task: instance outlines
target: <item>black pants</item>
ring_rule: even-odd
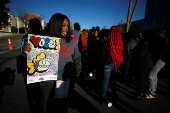
[[[146,86],[146,80],[148,75],[148,71],[150,70],[145,70],[137,69],[136,73],[137,85],[137,92],[138,96],[141,96],[142,92],[143,94]]]
[[[43,99],[42,97],[43,105],[43,113],[51,113],[55,112],[62,113],[67,113],[68,107],[68,100],[66,99],[57,99],[54,97],[55,91],[55,84],[46,82],[41,82],[40,85],[42,91],[42,95]]]
[[[81,60],[82,66],[83,68],[86,64],[87,57],[86,53],[87,55],[87,50],[83,50],[85,51],[82,51],[81,56]]]
[[[103,81],[102,80],[103,74],[103,68],[104,66],[100,64],[96,64],[98,65],[95,70],[96,70],[96,78],[98,81],[99,82]]]
[[[52,111],[54,108],[54,106],[53,106],[55,102],[54,100],[55,100],[54,96],[55,92],[54,84],[52,83],[44,82],[40,82],[42,83],[39,83],[41,88],[42,94],[43,109],[43,113],[48,113],[52,112]]]
[[[113,103],[114,104],[116,104],[118,99],[117,90],[117,83],[116,85],[117,78],[117,74],[115,74],[115,70],[114,69],[111,73],[109,83],[111,90],[111,97],[108,96],[111,100]]]
[[[27,93],[27,99],[29,104],[30,112],[31,113],[37,112],[36,111],[36,110],[40,104],[40,102],[42,98],[41,89],[39,85],[39,83],[37,83],[27,84],[27,76],[26,72],[24,73],[23,73],[25,85]],[[33,101],[37,102],[33,104]]]
[[[124,65],[123,76],[123,82],[125,82],[128,72],[129,68],[130,61],[124,61]]]

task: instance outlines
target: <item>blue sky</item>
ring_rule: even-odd
[[[11,0],[12,3],[5,5],[10,8],[10,13],[11,13],[15,15],[16,10],[14,10],[18,7],[21,7],[21,9],[25,9],[28,13],[32,13],[38,15],[42,14],[45,16],[44,20],[47,24],[48,23],[51,16],[55,13],[61,13],[65,15],[69,18],[71,22],[78,22],[81,26],[81,30],[84,29],[91,29],[93,25],[94,26],[98,26],[102,29],[104,26],[108,29],[113,25],[117,25],[120,21],[125,19],[126,23],[128,10],[130,0]],[[133,21],[144,19],[145,14],[146,2],[148,0],[139,0],[139,2],[133,18]],[[136,0],[133,0],[131,13],[135,4]]]

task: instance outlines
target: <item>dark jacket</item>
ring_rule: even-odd
[[[154,61],[158,61],[156,60],[161,59],[161,56],[163,52],[167,47],[166,39],[156,37],[156,39],[154,41]]]
[[[143,70],[148,70],[152,68],[153,64],[151,56],[152,54],[152,50],[153,52],[151,45],[148,44],[150,43],[146,43],[142,41],[143,42],[139,42],[139,43],[136,47],[135,45],[134,52],[134,61],[136,68]]]
[[[162,54],[161,59],[163,61],[166,63],[167,64],[165,65],[170,64],[170,42],[167,47]]]
[[[89,55],[89,64],[91,69],[90,70],[97,68],[102,65],[101,60],[100,62],[100,57],[102,54],[101,55],[102,45],[102,39],[97,37],[93,37],[92,39],[91,37],[91,46],[89,47],[91,47],[89,51],[91,53],[87,54]]]
[[[102,64],[103,65],[110,64],[108,63],[113,63],[110,53],[109,48],[109,39],[103,39],[101,44],[101,48],[99,54],[100,52],[99,59],[99,60]]]

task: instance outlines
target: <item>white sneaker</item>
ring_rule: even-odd
[[[97,75],[94,73],[89,73],[89,76],[92,77],[93,75],[93,77]]]
[[[89,73],[89,76],[92,77],[94,75],[91,73]]]
[[[112,103],[110,101],[106,101],[108,102],[106,103],[108,107],[112,107]]]

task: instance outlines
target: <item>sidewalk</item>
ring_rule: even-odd
[[[5,36],[0,36],[0,38],[4,37],[13,36],[11,35],[3,35]],[[20,34],[15,33],[15,34],[12,35],[22,35],[24,34]]]

